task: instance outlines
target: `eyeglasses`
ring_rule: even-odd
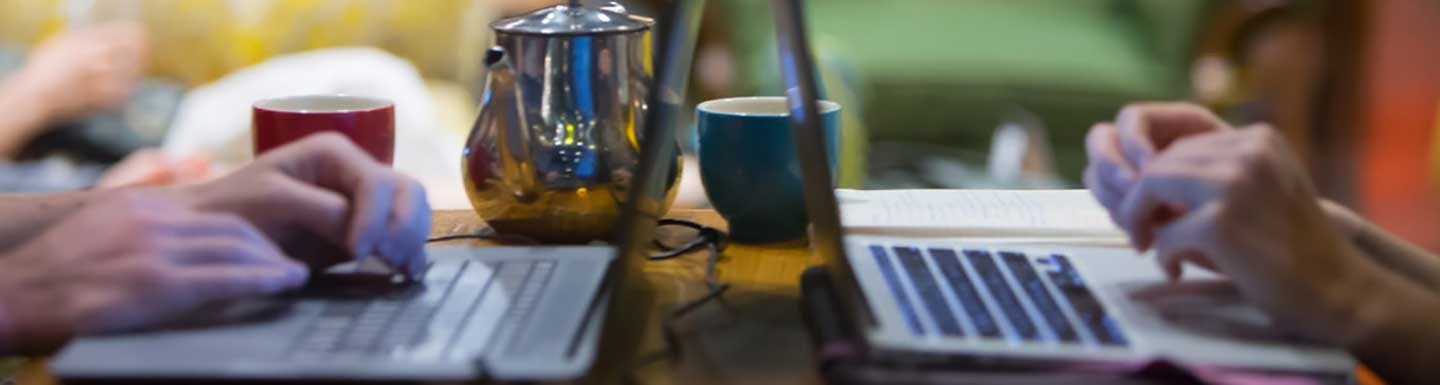
[[[709,255],[706,266],[705,282],[710,291],[723,290],[727,285],[719,284],[716,279],[715,268],[721,254],[728,244],[728,236],[723,231],[694,222],[677,219],[661,219],[657,224],[657,235],[653,243],[661,252],[648,255],[648,260],[655,261],[671,259],[702,248],[708,249]],[[676,242],[665,238],[689,239],[688,241]]]
[[[658,222],[655,245],[661,252],[647,256],[651,261],[668,260],[702,248],[708,249],[705,271],[706,294],[682,303],[674,309],[662,323],[662,332],[666,346],[662,356],[678,362],[682,357],[676,323],[682,318],[709,303],[714,302],[724,304],[723,294],[732,287],[726,283],[719,283],[716,272],[718,262],[723,256],[722,252],[728,244],[728,236],[723,231],[694,222],[677,219],[663,219]],[[657,360],[659,356],[651,356],[640,361],[641,366]],[[666,238],[690,239],[687,241],[666,243]]]

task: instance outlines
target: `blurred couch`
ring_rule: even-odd
[[[424,135],[458,152],[475,116],[475,95],[484,73],[479,62],[491,40],[489,20],[537,5],[532,0],[438,0],[412,1],[323,0],[0,0],[0,53],[0,77],[7,66],[3,58],[15,58],[28,47],[62,30],[111,21],[139,21],[147,27],[150,43],[148,77],[127,105],[117,111],[107,111],[73,122],[62,122],[51,133],[66,135],[66,140],[50,143],[32,142],[27,150],[48,158],[57,152],[103,166],[136,149],[161,145],[167,130],[174,129],[186,105],[195,105],[197,92],[228,75],[282,55],[339,47],[376,47],[405,60],[403,71],[412,66],[424,79],[420,92],[426,95],[424,106],[412,103],[407,111],[426,111],[426,129],[444,130],[444,135]],[[414,174],[445,199],[431,198],[435,207],[468,207],[458,180],[460,173],[435,172],[439,177]],[[232,145],[209,152],[248,154],[248,146]],[[145,85],[164,84],[166,98],[155,98]],[[243,103],[232,103],[239,114],[248,117]],[[214,125],[249,124],[242,121],[226,121]]]
[[[475,82],[479,58],[490,39],[488,22],[501,14],[512,1],[462,0],[393,1],[339,0],[0,0],[0,42],[26,46],[62,29],[111,20],[138,20],[149,28],[153,52],[150,70],[153,75],[178,80],[192,86],[219,78],[239,68],[259,62],[274,55],[339,46],[375,46],[412,61],[428,78]]]
[[[985,153],[992,131],[1017,110],[1038,116],[1048,129],[1060,174],[1076,182],[1084,164],[1083,135],[1093,123],[1111,118],[1119,107],[1130,101],[1187,99],[1190,95],[1189,76],[1192,49],[1214,3],[1207,0],[911,0],[901,1],[829,0],[808,2],[807,14],[819,57],[832,59],[831,71],[840,73],[839,82],[854,87],[871,142],[900,142],[939,145],[962,152]],[[737,61],[735,94],[780,94],[772,16],[766,0],[732,0],[713,4],[734,27],[724,29]]]
[[[213,81],[246,66],[253,65],[276,55],[342,46],[368,46],[382,49],[407,60],[428,80],[437,101],[443,107],[441,119],[447,127],[465,134],[473,118],[475,97],[485,75],[479,61],[491,40],[488,22],[506,13],[512,13],[538,4],[530,0],[438,0],[412,1],[323,0],[0,0],[0,45],[22,49],[64,29],[113,20],[140,20],[148,29],[151,46],[149,76],[191,87]]]

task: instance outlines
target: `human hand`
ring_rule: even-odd
[[[190,210],[150,192],[119,191],[72,215],[0,258],[6,267],[0,270],[0,352],[51,352],[75,335],[131,330],[151,325],[208,302],[275,293],[301,285],[308,275],[305,267],[291,260],[246,221],[234,215],[205,213]]]
[[[1335,338],[1345,328],[1358,296],[1371,291],[1390,274],[1365,257],[1343,238],[1319,204],[1306,172],[1277,131],[1261,125],[1240,130],[1219,131],[1183,137],[1150,158],[1113,214],[1140,250],[1153,248],[1163,270],[1173,279],[1179,276],[1182,263],[1187,261],[1219,271],[1232,279],[1245,297],[1288,325],[1297,325],[1305,335],[1317,338]]]
[[[1084,173],[1084,183],[1100,203],[1113,214],[1138,175],[1152,158],[1176,141],[1187,136],[1212,132],[1234,130],[1229,125],[1208,110],[1198,105],[1182,103],[1138,103],[1125,106],[1118,114],[1115,121],[1096,124],[1087,135],[1086,142],[1089,163]]]
[[[1121,220],[1116,215],[1126,194],[1132,187],[1136,178],[1153,158],[1175,142],[1190,136],[1216,132],[1225,132],[1235,130],[1210,111],[1198,105],[1183,103],[1135,103],[1127,106],[1120,111],[1115,121],[1096,124],[1087,135],[1087,150],[1089,161],[1084,176],[1084,183],[1098,201],[1111,213],[1112,218],[1119,224]],[[1321,205],[1330,221],[1346,239],[1354,239],[1370,228],[1363,218],[1333,202],[1321,200]],[[1162,207],[1153,219],[1162,220],[1180,215],[1174,207]],[[1141,239],[1132,231],[1131,238],[1138,248],[1146,246],[1140,243]]]
[[[1200,105],[1177,102],[1140,102],[1121,109],[1114,123],[1100,123],[1091,128],[1086,140],[1086,148],[1090,162],[1084,171],[1084,184],[1118,224],[1120,219],[1115,216],[1122,201],[1138,175],[1154,156],[1182,138],[1220,131],[1230,131],[1235,129]],[[1334,202],[1320,198],[1320,204],[1331,221],[1346,239],[1355,239],[1372,229],[1365,219]],[[1162,219],[1180,214],[1172,208],[1164,208],[1158,216]]]
[[[142,26],[133,22],[114,22],[79,30],[69,31],[43,41],[33,50],[23,67],[13,76],[15,83],[23,89],[26,95],[42,102],[36,104],[45,107],[47,120],[60,119],[120,105],[126,100],[142,74],[148,50],[146,33]]]
[[[270,151],[244,167],[214,181],[175,190],[178,197],[200,210],[232,213],[247,219],[280,245],[288,254],[318,268],[358,258],[379,257],[397,271],[413,276],[421,272],[425,266],[424,243],[429,234],[431,213],[424,189],[419,183],[376,161],[344,137],[334,133],[320,133]]]

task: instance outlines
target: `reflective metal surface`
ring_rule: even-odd
[[[503,32],[500,26],[525,27],[524,17],[495,22],[497,44],[486,55],[490,73],[479,116],[467,142],[463,163],[467,192],[477,213],[499,232],[523,235],[542,241],[575,243],[608,238],[615,223],[639,161],[639,133],[652,80],[648,45],[650,20],[633,18],[629,21],[643,23],[644,28],[626,32],[533,34]],[[670,178],[666,207],[672,199],[680,162],[677,156]],[[549,10],[575,9],[561,4]],[[587,10],[626,17],[609,11]]]
[[[623,7],[616,3],[601,9],[586,8],[574,3],[554,6],[516,17],[497,21],[490,25],[497,32],[513,34],[536,34],[545,35],[618,33],[637,32],[649,29],[652,22],[627,15]]]

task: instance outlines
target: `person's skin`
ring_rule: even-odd
[[[211,177],[211,164],[208,156],[200,154],[173,157],[155,149],[143,149],[126,156],[122,161],[108,168],[93,187],[102,189],[109,188],[145,186],[158,186],[201,182]]]
[[[149,48],[143,27],[133,22],[115,22],[63,33],[41,43],[32,52],[22,69],[0,80],[0,110],[7,112],[0,116],[0,159],[13,159],[29,141],[62,120],[123,105],[142,75]],[[191,155],[172,159],[153,150],[144,150],[131,154],[107,171],[94,187],[105,188],[145,185],[161,185],[199,181],[208,177],[208,159],[203,155]]]
[[[1091,160],[1084,178],[1087,186],[1140,251],[1153,249],[1164,272],[1177,280],[1185,261],[1226,275],[1245,297],[1271,315],[1279,323],[1305,336],[1343,346],[1392,383],[1432,383],[1440,381],[1440,368],[1433,365],[1440,353],[1440,259],[1389,235],[1340,206],[1319,200],[1304,168],[1276,130],[1263,126],[1233,129],[1201,106],[1157,103],[1127,106],[1114,122],[1095,125],[1086,141]]]
[[[75,335],[131,330],[150,326],[204,303],[274,293],[298,287],[307,279],[307,267],[321,268],[361,256],[376,256],[399,271],[412,276],[422,271],[425,263],[423,248],[430,226],[430,210],[421,185],[377,162],[338,134],[319,134],[264,154],[252,163],[224,177],[198,185],[87,191],[57,195],[0,199],[0,244],[17,245],[0,252],[0,353],[49,353]]]
[[[87,113],[117,106],[125,101],[141,77],[148,52],[148,45],[143,27],[134,22],[118,22],[62,33],[46,40],[33,49],[21,69],[0,80],[0,105],[6,113],[0,115],[0,159],[13,159],[24,144],[57,121]]]

